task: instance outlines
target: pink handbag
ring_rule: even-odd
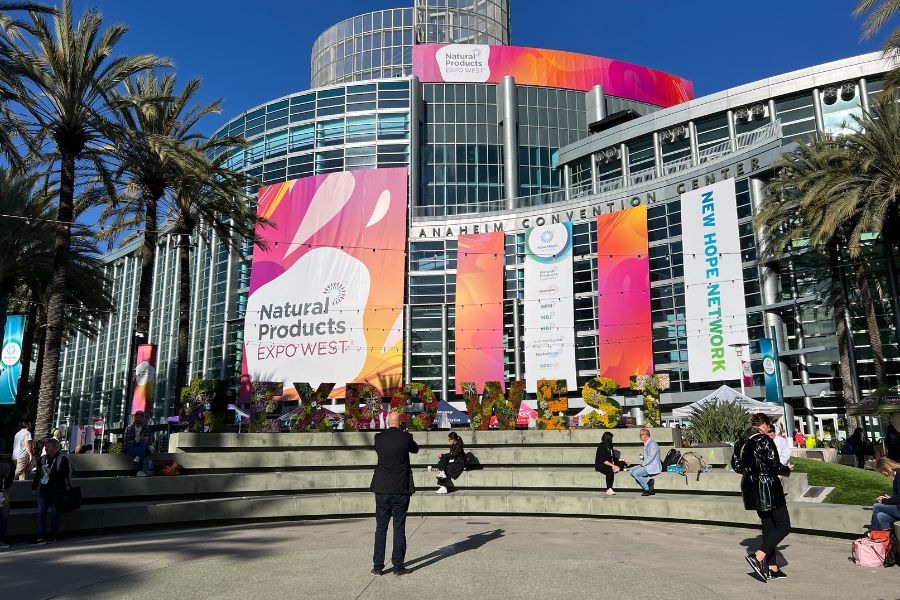
[[[851,551],[854,563],[860,566],[870,568],[880,568],[885,566],[886,559],[890,548],[890,541],[875,541],[867,537],[857,539],[853,542]]]

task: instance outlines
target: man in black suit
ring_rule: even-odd
[[[374,439],[378,460],[370,487],[376,498],[376,526],[372,573],[379,575],[383,573],[387,532],[389,520],[393,518],[394,531],[392,557],[393,573],[398,576],[407,572],[404,566],[406,547],[405,524],[411,496],[415,491],[409,453],[418,453],[418,447],[411,434],[400,429],[402,418],[400,413],[391,412],[388,421],[389,429],[377,434]]]

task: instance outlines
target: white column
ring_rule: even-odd
[[[194,360],[197,332],[197,309],[199,302],[199,296],[200,282],[202,271],[202,257],[204,250],[204,237],[196,232],[197,244],[197,248],[195,254],[195,274],[190,311],[191,319],[188,364],[188,382],[193,378],[193,373],[194,369],[192,367]],[[198,226],[197,232],[204,230],[202,221]]]
[[[230,320],[234,317],[231,298],[233,282],[234,259],[235,253],[231,245],[227,245],[227,260],[223,315],[223,323],[221,347],[221,356],[219,370],[219,379],[224,381],[226,378],[227,360],[229,349]]]
[[[177,359],[175,348],[178,334],[178,321],[179,311],[178,302],[180,301],[179,294],[180,281],[179,279],[180,257],[178,249],[178,238],[172,248],[175,256],[173,268],[174,272],[171,296],[169,332],[166,369],[167,376],[166,381],[166,399],[165,412],[166,416],[170,416],[170,398],[176,406],[179,400],[177,396],[178,390],[178,383],[174,381],[174,375],[172,371],[172,365]]]
[[[210,263],[209,276],[206,281],[207,289],[206,314],[204,333],[204,341],[201,368],[201,377],[206,379],[208,370],[208,360],[211,330],[212,312],[212,304],[217,275],[218,247],[218,237],[211,231],[210,254]]]

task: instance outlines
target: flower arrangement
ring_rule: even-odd
[[[407,424],[407,431],[425,431],[432,425],[437,413],[438,401],[430,387],[424,384],[413,382],[397,389],[391,399],[390,412],[399,412]],[[409,418],[406,412],[406,404],[412,397],[423,404],[423,412],[416,416]]]
[[[495,398],[492,405],[493,413],[497,416],[498,428],[502,430],[512,430],[516,428],[519,411],[525,392],[525,381],[516,380],[508,383],[505,398],[502,392],[499,392]],[[489,384],[486,384],[486,391]]]
[[[608,395],[619,386],[613,379],[604,377],[596,377],[586,382],[582,389],[582,397],[587,405],[597,410],[580,419],[582,426],[593,428],[614,428],[618,423],[621,413],[621,405]]]
[[[568,391],[566,380],[538,380],[537,385],[537,395],[538,429],[561,430],[567,428],[563,417],[553,415],[554,412],[561,412],[567,410],[568,406],[566,395]]]
[[[278,399],[283,392],[281,384],[270,382],[250,382],[250,433],[277,433],[282,430],[278,419],[268,419],[268,414],[276,411],[278,407]]]
[[[210,412],[205,407],[211,403],[214,392],[214,382],[202,379],[193,379],[189,385],[181,390],[181,408],[179,412],[179,422],[185,426],[184,431],[195,432],[203,432],[205,427],[213,425]]]
[[[382,397],[377,388],[367,383],[352,383],[346,385],[344,431],[359,431],[362,424],[371,422],[381,411]]]
[[[327,411],[325,407],[329,396],[336,384],[332,383],[321,383],[315,391],[308,383],[294,384],[299,397],[299,405],[300,411],[296,420],[291,427],[292,432],[322,431],[323,422],[327,423],[326,431],[331,429],[330,421],[327,417]]]
[[[485,406],[484,401],[479,399],[478,391],[474,382],[465,382],[461,385],[467,411],[470,419],[470,428],[473,430],[487,430],[489,426],[491,411],[490,405]]]
[[[660,395],[662,391],[669,389],[670,385],[670,378],[668,373],[661,374],[636,375],[631,377],[630,388],[642,393],[644,397],[644,419],[647,424],[651,426],[658,426],[660,422]]]

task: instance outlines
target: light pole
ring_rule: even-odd
[[[743,350],[745,346],[749,345],[745,343],[734,343],[728,345],[733,348],[734,348],[739,364],[741,392],[742,395],[746,396],[745,386],[744,379],[744,372],[742,356],[743,356]]]

